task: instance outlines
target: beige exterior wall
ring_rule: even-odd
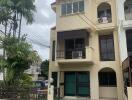
[[[90,35],[89,40],[89,46],[86,48],[92,48],[90,54],[87,49],[86,52],[86,60],[91,58],[92,60],[92,64],[88,62],[85,63],[85,58],[82,62],[82,59],[78,59],[75,61],[70,61],[63,59],[63,61],[61,61],[57,59],[54,61],[52,61],[52,49],[51,47],[50,55],[50,60],[49,77],[51,77],[51,73],[54,72],[58,72],[59,76],[61,71],[61,74],[60,83],[64,81],[63,72],[68,71],[89,71],[90,73],[90,98],[93,100],[99,100],[100,97],[105,97],[110,98],[108,97],[114,98],[118,98],[118,100],[123,100],[123,90],[122,71],[120,61],[119,49],[118,40],[118,35],[116,19],[116,5],[115,7],[116,1],[114,0],[84,0],[85,2],[85,12],[78,15],[61,16],[60,13],[60,4],[56,4],[56,12],[57,16],[56,29],[53,30],[52,28],[51,33],[51,45],[52,47],[52,41],[55,40],[57,44],[57,32],[71,30],[85,29],[89,31]],[[115,53],[115,61],[100,61],[99,42],[99,35],[104,34],[108,34],[110,33],[113,32],[114,39]],[[116,72],[117,84],[117,89],[115,88],[111,88],[99,87],[99,83],[98,74],[101,69],[103,69],[104,68],[111,68]],[[97,21],[97,9],[98,5],[102,2],[106,2],[110,4],[111,5],[112,13],[112,23],[103,24],[99,24]],[[61,90],[61,96],[65,95],[64,94],[64,88],[62,85]],[[81,18],[80,20],[79,16],[83,17],[87,22],[86,24]],[[88,18],[88,19],[84,16],[85,14]],[[64,64],[60,64],[57,62],[60,62]],[[104,91],[107,94],[103,94]],[[64,45],[62,41],[63,47]],[[58,82],[58,86],[59,88],[59,84]],[[87,20],[90,19],[91,21]]]
[[[115,87],[99,87],[99,92],[100,98],[113,98],[113,99],[117,98],[118,94],[117,96],[117,88]]]
[[[112,93],[107,97],[111,96],[109,97],[115,98],[117,96],[118,100],[122,100],[123,90],[123,84],[121,80],[122,80],[122,73],[120,64],[119,59],[118,39],[117,36],[118,36],[117,31],[114,31],[113,33],[114,37],[115,53],[115,57],[116,61],[100,61],[99,56],[100,58],[99,53],[99,42],[98,37],[100,33],[96,32],[91,33],[90,45],[93,49],[92,48],[93,55],[92,53],[93,57],[93,63],[94,61],[93,65],[79,64],[81,65],[74,63],[76,64],[67,64],[69,65],[64,64],[63,66],[59,66],[57,62],[58,61],[52,62],[51,60],[50,65],[50,74],[49,74],[51,77],[51,72],[70,71],[90,71],[90,80],[91,78],[90,82],[91,90],[90,89],[91,94],[91,98],[93,99],[97,99],[98,100],[100,96],[101,98],[102,96],[101,90],[102,92],[103,90],[101,89],[100,91],[99,86],[98,73],[101,69],[106,68],[108,67],[113,69],[116,73],[117,81],[117,92],[112,89],[109,89],[109,91],[105,93]],[[62,97],[64,95],[63,91],[62,91],[64,87],[61,87],[61,93]],[[60,83],[64,81],[63,76],[62,74],[61,77]],[[53,37],[52,38],[54,41],[55,39],[56,41],[55,35],[54,40]],[[105,88],[104,92],[106,90]],[[111,91],[113,90],[113,92]],[[79,59],[78,60],[79,62]]]
[[[84,0],[85,4],[85,8],[84,13],[70,15],[68,16],[61,16],[61,4],[57,4],[56,9],[56,30],[59,31],[72,30],[81,29],[90,28],[98,30],[100,30],[100,28],[103,29],[114,28],[116,25],[116,9],[115,11],[116,7],[116,1],[114,0]],[[101,3],[105,2],[111,5],[112,19],[112,23],[104,24],[100,24],[98,23],[97,14],[97,8]],[[81,19],[83,19],[87,22],[85,22]]]
[[[126,88],[128,89],[128,100],[132,100],[132,87],[131,87]]]

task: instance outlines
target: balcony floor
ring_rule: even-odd
[[[93,63],[93,61],[92,60],[84,59],[59,59],[61,60],[58,59],[57,61],[59,65],[72,65],[70,64],[75,65],[85,65],[83,66],[88,65],[92,65]]]

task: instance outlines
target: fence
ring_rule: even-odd
[[[26,89],[21,89],[23,90],[17,89],[18,90],[14,89],[2,89],[1,87],[0,92],[0,99],[13,100],[47,100],[47,90],[40,90]]]

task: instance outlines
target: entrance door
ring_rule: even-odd
[[[75,96],[76,94],[76,77],[75,72],[66,72],[65,75],[65,95],[70,96]]]
[[[88,72],[65,72],[65,90],[64,88],[65,92],[64,91],[65,95],[66,96],[90,96],[90,76]]]
[[[78,80],[77,78],[78,82],[77,83],[77,95],[82,96],[90,96],[90,78],[89,80],[90,76],[89,78],[89,73],[79,72],[77,75]]]

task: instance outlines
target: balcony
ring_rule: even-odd
[[[124,4],[124,8],[125,16],[125,20],[132,20],[132,1],[130,0],[126,0],[126,2]]]
[[[51,4],[51,8],[54,9],[52,10],[56,12],[56,2],[54,2]]]
[[[84,59],[86,54],[85,53],[85,49],[75,49],[71,50],[66,50],[68,51],[61,50],[57,50],[57,59]]]
[[[132,27],[132,1],[130,0],[126,0],[126,2],[124,4],[124,19],[126,20],[123,21],[123,25],[124,29],[127,29]]]
[[[125,12],[125,19],[128,20],[132,20],[132,11],[130,12]]]
[[[65,50],[57,50],[57,54],[56,59],[59,65],[68,64],[76,64],[76,65],[80,64],[85,66],[86,65],[93,64],[92,53],[93,49],[92,51],[92,48],[88,47],[84,49],[76,49],[64,51]]]
[[[130,57],[126,58],[122,64],[123,69],[122,67],[123,71],[124,79],[125,86],[131,87],[130,86],[132,87],[132,56],[128,56]]]
[[[78,65],[79,64],[83,65],[90,64],[91,64],[93,60],[92,59],[92,50],[89,46],[89,35],[90,33],[85,29],[79,29],[81,30],[76,30],[66,31],[58,32],[57,35],[57,45],[56,58],[57,62],[59,65],[74,64]]]
[[[107,3],[102,3],[98,6],[97,10],[98,18],[98,23],[102,24],[111,23],[112,21],[111,7],[112,6]]]

